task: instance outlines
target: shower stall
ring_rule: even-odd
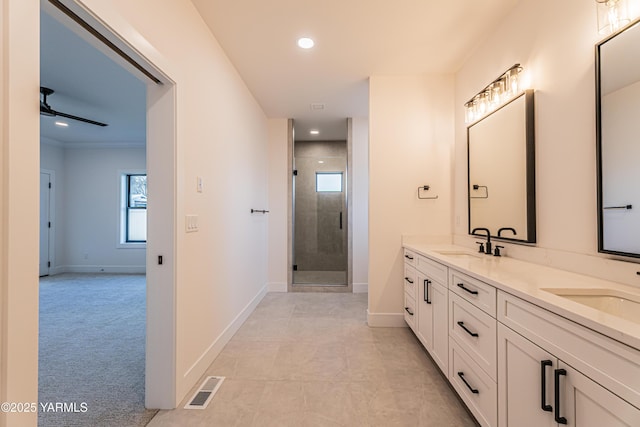
[[[348,285],[347,271],[348,265],[347,164],[347,140],[340,141],[294,141],[293,146],[293,234],[293,285],[301,287],[309,286],[344,287]]]

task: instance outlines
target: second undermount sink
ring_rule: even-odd
[[[640,295],[636,295],[621,291],[605,289],[592,289],[548,288],[543,290],[578,303],[585,305],[598,310],[636,323],[640,323]]]
[[[438,253],[438,254],[451,257],[466,258],[482,258],[482,255],[458,250],[435,250],[434,252]]]

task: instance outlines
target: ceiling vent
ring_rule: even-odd
[[[313,111],[320,111],[325,109],[325,104],[319,103],[314,103],[310,104],[310,109]]]

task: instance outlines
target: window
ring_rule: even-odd
[[[343,176],[342,172],[316,172],[316,192],[342,192],[342,180]]]
[[[121,177],[122,181],[122,204],[121,227],[121,244],[142,244],[146,243],[147,235],[147,177],[145,173],[123,173]]]

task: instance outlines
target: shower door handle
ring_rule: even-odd
[[[342,210],[339,215],[339,227],[342,231],[343,227],[343,215]]]

